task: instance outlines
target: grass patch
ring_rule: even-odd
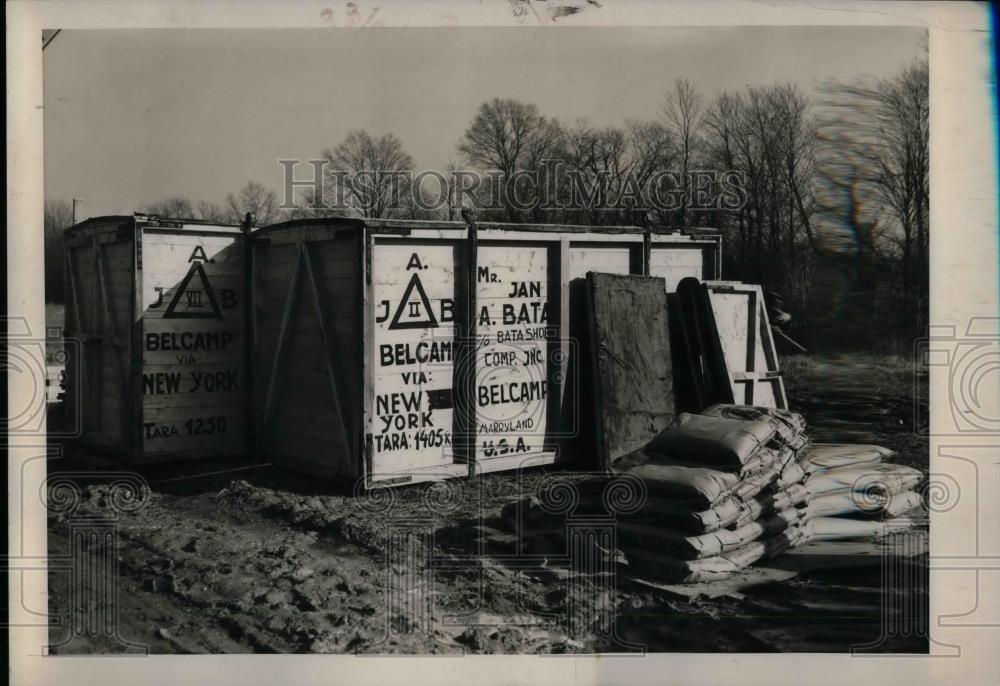
[[[824,356],[790,356],[781,360],[790,408],[805,415],[815,439],[826,442],[873,443],[887,447],[897,452],[895,462],[927,470],[929,463],[929,440],[924,428],[928,410],[929,379],[925,369],[918,369],[912,359],[894,355],[847,354]]]

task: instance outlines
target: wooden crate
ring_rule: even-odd
[[[480,223],[473,232],[465,223],[326,218],[290,221],[260,230],[251,235],[254,446],[278,464],[371,487],[440,479],[551,463],[571,454],[561,448],[580,430],[575,394],[566,390],[573,348],[569,333],[570,281],[591,272],[647,273],[651,252],[671,250],[702,257],[700,278],[717,278],[718,237],[649,231],[634,227],[589,227]]]
[[[71,413],[81,412],[82,441],[135,462],[245,454],[247,437],[246,359],[244,310],[246,275],[240,227],[181,220],[169,221],[143,215],[95,217],[69,228],[65,233],[67,288],[64,335],[81,341],[81,355],[69,359],[65,400]]]

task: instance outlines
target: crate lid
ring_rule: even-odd
[[[168,228],[193,231],[206,230],[240,233],[242,228],[237,224],[215,222],[191,218],[166,218],[155,215],[136,212],[131,215],[106,215],[90,217],[67,228],[64,232],[68,233],[75,232],[96,226],[105,225],[116,226],[126,222],[134,222],[138,225],[154,228]]]
[[[467,225],[462,221],[428,220],[380,219],[343,216],[304,218],[285,221],[257,229],[254,233],[259,234],[307,226],[325,226],[360,230],[364,228],[388,230],[423,229],[464,231]],[[634,225],[616,225],[612,226],[499,222],[491,221],[477,221],[478,230],[505,230],[523,232],[559,233],[575,234],[592,233],[640,235],[645,232],[642,227]],[[718,235],[718,229],[706,228],[681,229],[662,227],[655,227],[650,230],[657,235],[666,235],[675,234],[696,237]]]

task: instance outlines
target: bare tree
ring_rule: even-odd
[[[672,91],[667,94],[664,103],[663,112],[668,123],[672,128],[679,143],[682,179],[681,202],[678,219],[681,226],[687,223],[688,196],[690,192],[688,175],[696,152],[704,105],[703,99],[692,82],[682,78],[676,80]]]
[[[71,201],[60,199],[46,199],[44,207],[44,223],[46,234],[53,232],[61,231],[71,226],[73,218],[73,210]]]
[[[713,223],[725,232],[724,270],[733,277],[758,283],[774,294],[779,294],[793,316],[791,329],[808,343],[813,277],[812,271],[814,248],[817,244],[815,224],[816,202],[814,198],[815,132],[810,100],[791,84],[776,84],[768,86],[749,86],[738,92],[723,92],[713,99],[704,110],[699,138],[701,160],[707,167],[732,173],[740,186],[740,202],[712,215]]]
[[[323,151],[323,157],[329,161],[333,176],[327,176],[329,185],[340,184],[346,201],[364,217],[373,218],[387,217],[403,213],[409,191],[409,175],[414,165],[412,159],[396,136],[389,132],[377,138],[362,130],[352,130],[337,147]],[[339,198],[336,187],[329,191]]]
[[[712,101],[705,114],[705,152],[708,164],[712,168],[719,170],[746,172],[745,168],[739,162],[744,147],[742,139],[744,133],[741,120],[743,107],[742,94],[723,92]],[[749,251],[750,241],[750,233],[746,206],[741,204],[733,214],[735,231],[738,240],[734,243],[745,254]]]
[[[199,201],[197,208],[198,218],[204,221],[219,223],[223,223],[228,222],[231,218],[230,212],[226,208],[215,203],[204,201]]]
[[[586,193],[593,204],[585,215],[589,224],[632,222],[631,211],[647,201],[648,185],[656,172],[669,169],[675,160],[675,149],[672,135],[668,129],[658,122],[640,121],[628,121],[624,128],[614,127],[593,128],[584,120],[580,120],[568,131],[566,157],[573,174],[572,187],[577,202],[582,199],[581,193]]]
[[[254,226],[265,226],[278,220],[281,214],[278,208],[278,199],[275,192],[266,188],[262,184],[251,181],[244,186],[237,195],[229,194],[226,201],[226,208],[231,222],[238,223],[243,221],[247,212],[251,215]]]
[[[458,149],[472,163],[487,168],[499,170],[506,176],[510,176],[523,165],[530,138],[544,121],[535,105],[511,99],[496,98],[481,105],[473,121],[467,129]]]
[[[450,187],[446,178],[442,179],[426,179],[419,183],[415,183],[410,185],[400,201],[400,207],[393,213],[400,218],[415,220],[430,220],[442,218],[441,212],[447,211],[440,206],[444,200],[444,207],[447,208],[447,195],[450,191]]]
[[[903,269],[903,291],[909,294],[909,306],[916,307],[918,290],[925,288],[928,259],[929,161],[929,103],[927,62],[921,61],[909,66],[895,78],[881,81],[878,85],[877,126],[879,146],[874,150],[878,166],[877,185],[880,197],[902,231]]]
[[[797,237],[797,218],[811,247],[815,250],[819,249],[818,240],[813,229],[814,204],[812,200],[811,188],[813,184],[815,168],[815,124],[811,115],[811,103],[794,85],[786,84],[775,88],[773,98],[778,117],[780,135],[777,139],[781,173],[789,195],[788,219],[789,229],[787,236],[789,245],[793,245]]]
[[[173,219],[182,218],[194,218],[194,212],[191,201],[184,197],[179,195],[169,197],[145,206],[142,211],[147,214],[156,215],[160,217]]]
[[[460,187],[460,179],[456,176],[459,171],[459,167],[454,158],[450,157],[445,169],[445,174],[447,185],[447,204],[444,210],[446,220],[454,220],[458,218],[461,208],[465,205],[474,205],[476,199],[464,197],[465,193],[464,189]]]
[[[626,122],[626,129],[635,178],[643,187],[655,172],[668,169],[676,162],[678,151],[676,141],[668,128],[659,121],[633,121]]]
[[[615,202],[632,167],[632,160],[629,154],[629,141],[625,131],[616,127],[593,128],[584,120],[579,120],[568,134],[568,159],[575,176],[574,181],[577,201],[582,200],[581,192],[586,193],[591,206],[588,213],[589,224],[601,224],[603,217],[607,218],[607,209]]]
[[[823,114],[817,132],[817,201],[825,221],[853,240],[857,263],[858,292],[873,292],[881,288],[882,272],[892,271],[897,275],[898,296],[877,306],[886,312],[883,322],[896,315],[901,347],[911,347],[914,337],[925,334],[927,320],[929,171],[929,117],[927,61],[918,60],[891,79],[824,84]]]
[[[565,132],[559,122],[542,116],[535,105],[512,99],[495,98],[481,105],[458,146],[459,151],[469,163],[482,169],[499,172],[498,187],[486,190],[498,194],[508,220],[514,221],[519,218],[518,205],[529,205],[536,217],[545,203],[545,192],[549,185],[546,178],[545,162],[559,158],[564,144]],[[535,176],[532,180],[525,172]],[[518,193],[517,202],[512,195]]]

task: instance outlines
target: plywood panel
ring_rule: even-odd
[[[331,447],[329,430],[321,433],[305,432],[295,429],[278,427],[269,433],[268,448],[268,456],[277,463],[290,465],[300,469],[308,464],[310,472],[314,471],[327,477],[344,476],[344,472],[337,469],[335,464],[329,459]]]
[[[133,251],[127,232],[121,233],[119,224],[96,221],[67,236],[67,294],[66,333],[83,341],[83,354],[71,356],[66,397],[68,412],[81,414],[83,435],[97,444],[111,449],[125,449],[135,423],[124,418],[133,401],[128,381],[130,369],[131,300],[133,287],[132,262]]]
[[[120,417],[121,409],[121,401],[119,396],[103,395],[100,399],[100,405],[102,416],[102,431],[113,431],[118,429],[121,425]]]
[[[313,241],[296,244],[269,243],[257,245],[254,288],[258,364],[255,364],[258,414],[263,418],[269,453],[276,461],[309,461],[328,474],[352,475],[358,472],[355,447],[350,439],[357,429],[349,424],[360,408],[356,400],[360,383],[357,344],[357,312],[358,264],[345,256],[354,244],[352,237],[319,232]],[[300,454],[301,432],[309,432],[312,445],[309,454]]]
[[[327,355],[316,310],[315,299],[306,282],[305,270],[302,266],[294,278],[294,290],[292,280],[287,284],[284,298],[267,304],[258,303],[258,334],[266,343],[260,350],[262,366],[267,365],[267,374],[259,376],[266,403],[260,415],[269,434],[282,430],[283,423],[291,415],[287,413],[305,405],[329,405],[333,403],[327,372]],[[298,379],[305,375],[312,375],[314,383],[305,390],[298,385]],[[330,450],[334,446],[331,435]]]
[[[585,277],[588,271],[617,274],[629,274],[631,271],[633,247],[617,245],[608,246],[602,245],[573,244],[570,248],[570,267],[568,280]]]
[[[591,307],[590,314],[596,382],[593,386],[596,402],[600,466],[609,472],[615,460],[642,448],[657,434],[672,423],[675,415],[672,361],[668,324],[667,295],[662,278],[593,273],[588,276]]]
[[[113,439],[112,447],[126,449],[132,434],[132,414],[128,409],[133,397],[130,385],[130,331],[131,315],[124,313],[130,309],[133,286],[133,274],[127,269],[110,270],[108,261],[128,265],[132,251],[130,243],[97,241],[95,254],[96,262],[97,295],[100,301],[97,314],[102,350],[100,358],[102,395],[113,402],[102,400],[101,423],[102,432]]]
[[[245,443],[244,278],[240,235],[212,236],[186,234],[142,233],[143,272],[140,299],[142,310],[142,442],[144,454],[171,453],[200,448],[222,455],[243,453]]]
[[[162,232],[154,228],[153,230],[144,232],[143,237],[143,246],[163,246],[168,250],[176,250],[184,257],[188,256],[184,252],[190,253],[193,248],[201,246],[212,245],[212,241],[232,241],[239,238],[240,234],[236,229],[221,236],[206,236],[196,230],[189,231],[185,230]],[[234,261],[239,262],[236,258]]]
[[[372,473],[396,473],[403,469],[452,464],[452,437],[454,426],[454,374],[456,291],[455,287],[456,247],[444,243],[397,244],[375,243],[372,259],[373,302],[372,379],[374,395],[369,431],[373,436]]]
[[[73,273],[75,277],[73,283],[75,290],[76,301],[79,306],[79,330],[73,330],[78,334],[95,334],[97,330],[97,324],[95,320],[96,309],[98,295],[96,289],[96,262],[94,253],[91,245],[87,244],[78,248],[72,248],[69,252]]]
[[[672,293],[676,291],[678,283],[685,277],[693,277],[701,279],[705,277],[702,250],[693,248],[672,248],[658,247],[654,245],[650,251],[650,275],[664,278],[667,292]]]
[[[181,452],[197,448],[219,455],[234,454],[234,436],[241,436],[245,431],[245,416],[242,406],[233,404],[226,406],[215,404],[214,406],[197,408],[171,408],[151,414],[156,418],[152,419],[147,411],[142,428],[146,455]],[[236,446],[242,451],[242,445]]]
[[[477,462],[514,455],[527,455],[545,450],[550,398],[549,339],[553,332],[550,326],[550,246],[540,246],[480,244],[478,253],[476,318],[477,332],[475,417],[477,434],[475,458]]]
[[[347,317],[338,316],[330,318],[330,324],[337,333],[354,337],[356,321]],[[295,319],[289,325],[289,331],[299,334],[319,336],[319,331],[315,326],[315,322],[310,323],[306,320]],[[281,328],[281,320],[270,316],[266,320],[259,321],[259,330],[262,334],[276,338]],[[356,306],[352,298],[338,298],[327,301],[328,306],[334,311],[348,310],[353,311]],[[269,312],[281,311],[285,299],[270,298],[272,299],[258,299],[257,304]],[[309,302],[313,302],[310,297]]]
[[[104,258],[106,270],[110,274],[117,272],[129,273],[132,267],[131,244],[122,242],[116,243],[105,244],[104,251],[105,251]]]

